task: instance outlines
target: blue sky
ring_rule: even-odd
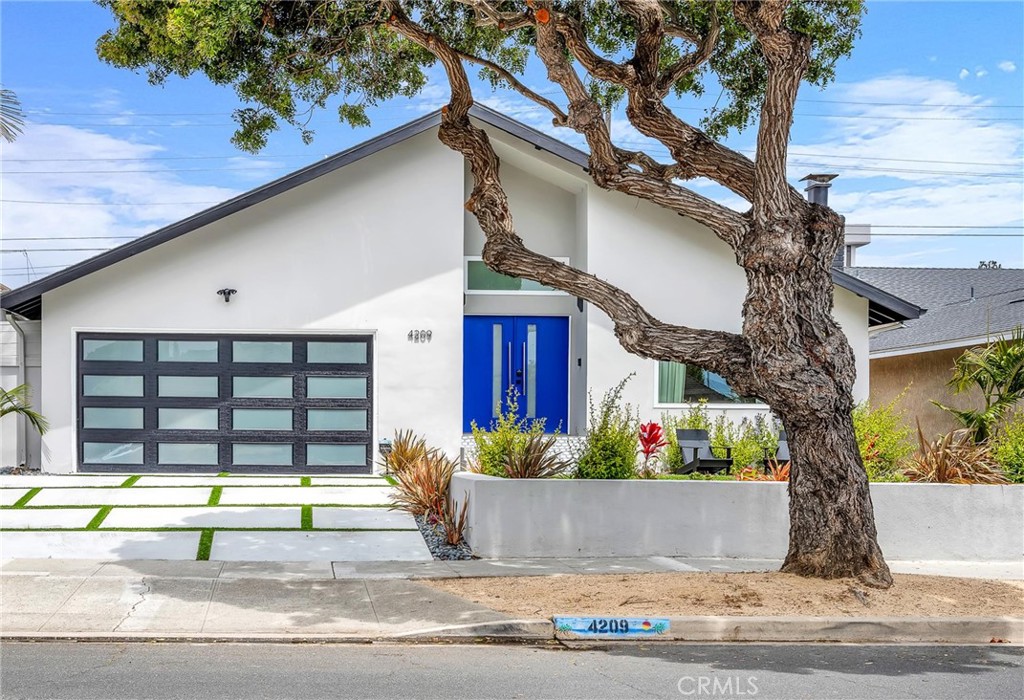
[[[373,126],[354,130],[336,123],[331,110],[313,117],[316,140],[307,147],[293,130],[278,132],[258,157],[237,152],[228,141],[234,128],[229,114],[240,105],[230,88],[213,86],[200,76],[152,87],[143,75],[109,67],[95,58],[94,42],[113,23],[104,10],[87,2],[4,2],[0,6],[0,83],[17,92],[29,117],[24,134],[13,144],[2,144],[2,247],[0,279],[12,288],[155,229],[399,125],[445,103],[448,88],[439,74],[416,100],[396,100],[372,111]],[[859,265],[973,267],[981,260],[996,260],[1006,267],[1024,267],[1024,2],[869,2],[863,35],[851,58],[839,65],[837,82],[824,91],[802,89],[790,151],[791,182],[812,171],[841,173],[831,189],[831,204],[852,223],[873,224],[874,239],[857,255]],[[478,86],[477,99],[578,146],[577,134],[551,128],[548,114],[518,96]],[[622,145],[652,147],[619,113],[612,127]],[[739,209],[744,204],[708,183],[694,182],[693,187]],[[553,92],[534,65],[524,82],[547,93]],[[752,130],[730,137],[730,147],[752,150]],[[680,102],[679,114],[695,119],[704,103]],[[665,152],[653,145],[652,156]]]

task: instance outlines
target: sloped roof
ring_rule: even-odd
[[[1008,332],[1018,325],[1024,325],[1024,269],[935,268],[863,268],[845,268],[848,274],[927,309],[927,313],[919,318],[905,321],[901,327],[879,333],[870,340],[871,353],[923,352],[932,349],[972,345],[980,338]]]
[[[163,228],[1,295],[0,307],[31,319],[41,319],[43,294],[95,272],[264,201],[440,125],[440,114],[438,110],[374,138]],[[482,105],[475,104],[469,114],[484,123],[525,141],[539,150],[546,151],[584,170],[588,171],[589,159],[587,154],[562,142]],[[832,273],[834,283],[869,300],[869,324],[875,325],[917,317],[922,311],[915,305],[835,268]]]

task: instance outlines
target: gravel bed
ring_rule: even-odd
[[[415,520],[424,539],[434,559],[445,560],[466,560],[474,558],[471,549],[463,539],[457,546],[449,545],[445,540],[445,529],[442,523],[431,524],[422,516],[415,516]]]

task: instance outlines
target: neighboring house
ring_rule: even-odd
[[[0,318],[0,389],[9,390],[23,383],[35,387],[40,386],[40,322],[13,319],[9,322],[4,313]],[[40,461],[40,436],[23,417],[11,415],[0,421],[0,466],[38,465]],[[7,286],[0,284],[0,295],[10,290]],[[29,399],[34,402],[39,398],[33,394]]]
[[[435,113],[175,224],[2,296],[2,308],[41,323],[43,373],[40,409],[50,421],[43,468],[48,471],[369,471],[379,444],[397,429],[411,429],[456,456],[473,421],[486,426],[509,385],[521,391],[520,412],[570,436],[585,432],[588,389],[599,395],[634,371],[623,397],[647,417],[685,408],[690,399],[713,392],[715,409],[754,411],[714,376],[635,357],[622,350],[604,313],[567,294],[492,273],[479,260],[484,235],[464,206],[472,183],[463,157],[437,142]],[[586,172],[587,155],[493,111],[475,106],[471,114],[494,141],[518,231],[529,246],[620,285],[664,321],[738,332],[746,283],[728,247],[708,229],[649,203],[595,187]],[[868,326],[915,317],[918,308],[836,270],[835,313],[857,353],[856,398],[866,399]]]
[[[847,273],[926,309],[928,313],[872,334],[870,342],[870,401],[876,405],[887,403],[906,390],[901,406],[912,419],[920,419],[923,432],[929,437],[952,430],[959,425],[954,417],[934,405],[932,401],[963,408],[980,405],[978,395],[952,395],[946,383],[951,379],[955,359],[968,349],[986,344],[989,340],[1008,335],[1016,326],[1024,324],[1024,270],[979,268],[961,269],[933,268],[889,268],[856,267],[844,269]]]

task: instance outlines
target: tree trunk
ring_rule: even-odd
[[[781,571],[807,576],[827,578],[855,577],[871,587],[886,588],[892,585],[892,578],[878,544],[868,480],[862,464],[849,414],[837,414],[809,420],[805,417],[792,427],[783,411],[782,419],[787,428],[792,461],[789,486],[790,535],[788,553]]]

